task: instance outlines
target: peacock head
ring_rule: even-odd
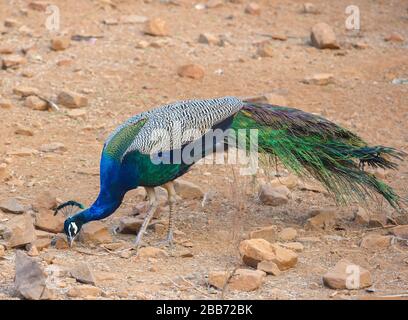
[[[74,241],[78,235],[83,225],[83,222],[79,219],[74,216],[66,219],[64,223],[64,231],[67,237],[67,241],[70,247],[71,247]]]
[[[71,247],[74,241],[79,234],[82,227],[84,223],[83,217],[83,213],[87,211],[83,205],[75,201],[69,201],[62,204],[56,208],[54,215],[58,214],[59,212],[63,213],[66,218],[64,222],[64,231],[67,237],[67,241],[70,247]],[[83,210],[81,212],[77,212],[78,208]]]

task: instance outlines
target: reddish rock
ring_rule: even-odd
[[[16,69],[22,65],[26,64],[27,62],[26,58],[16,55],[12,54],[14,55],[8,55],[2,58],[2,68],[5,69]]]
[[[230,289],[238,291],[253,291],[259,288],[262,284],[265,276],[265,272],[259,270],[237,269],[233,275],[230,279],[229,278],[229,274],[223,271],[211,272],[208,277],[210,285],[220,289],[224,288],[227,281],[229,281],[227,287]]]
[[[36,247],[38,251],[41,251],[46,248],[49,248],[51,245],[52,240],[49,238],[39,238],[41,239],[36,239],[33,243],[32,241],[32,245]]]
[[[369,234],[363,238],[360,244],[362,248],[378,250],[379,249],[383,249],[388,248],[391,244],[392,236],[386,236],[375,234]]]
[[[271,43],[267,42],[264,42],[258,46],[258,48],[257,52],[258,56],[263,57],[273,57],[274,55],[274,49]]]
[[[49,3],[44,1],[33,1],[29,3],[28,6],[31,9],[37,11],[45,12],[47,8],[49,5]]]
[[[117,232],[125,234],[137,234],[139,231],[142,225],[143,221],[143,219],[134,217],[122,217],[120,220],[119,227],[117,231]]]
[[[405,41],[404,37],[400,34],[396,32],[394,32],[384,38],[385,41],[390,42],[403,42]]]
[[[204,195],[204,193],[202,189],[197,185],[191,182],[182,179],[178,179],[173,182],[175,183],[174,184],[175,190],[178,195],[184,199],[194,200],[195,199],[203,199]]]
[[[88,102],[88,99],[84,96],[77,93],[70,91],[66,90],[61,92],[60,92],[57,98],[57,103],[66,107],[71,108],[79,108],[87,106]]]
[[[36,214],[35,222],[35,226],[40,229],[46,231],[54,233],[59,233],[63,232],[65,217],[61,214],[54,215],[54,212],[50,210],[42,209],[41,211]]]
[[[254,2],[250,2],[245,8],[245,13],[253,15],[259,15],[261,14],[261,10],[260,6],[256,3]]]
[[[240,253],[245,264],[256,268],[259,262],[266,260],[271,262],[275,257],[275,250],[271,243],[263,239],[252,239],[248,240],[245,240],[240,243],[239,248]]]
[[[69,245],[67,241],[66,235],[61,233],[62,234],[57,234],[54,239],[55,243],[54,245],[56,249],[62,250],[64,249],[68,249],[69,247]]]
[[[200,43],[212,45],[219,45],[220,43],[220,38],[210,33],[202,33],[199,35],[198,42]]]
[[[74,298],[93,298],[97,297],[101,295],[102,291],[100,288],[90,285],[83,285],[75,287],[74,287],[70,289],[67,293],[68,296]]]
[[[319,209],[311,210],[309,214],[312,217],[307,220],[305,227],[305,229],[312,230],[328,229],[332,228],[335,224],[336,220],[336,211],[332,209],[326,208],[321,208],[323,209]]]
[[[336,36],[333,30],[330,26],[325,23],[319,23],[315,25],[314,25],[312,29],[311,36],[311,42],[314,47],[321,49],[338,49],[340,48],[338,44],[337,43]]]
[[[20,214],[24,213],[27,209],[25,206],[21,204],[18,200],[14,198],[10,198],[0,203],[0,210],[6,213]]]
[[[54,194],[49,191],[42,191],[37,194],[34,202],[33,207],[36,211],[43,209],[47,210],[51,210],[55,209],[58,205],[57,199],[56,198]]]
[[[51,41],[51,49],[55,51],[61,51],[65,50],[69,47],[71,43],[71,39],[67,36],[60,36],[53,38]]]
[[[45,101],[34,95],[30,95],[32,96],[28,96],[25,100],[25,106],[33,110],[41,111],[45,111],[49,109],[48,103]]]
[[[273,249],[274,247],[274,252],[275,256],[272,260],[279,268],[282,271],[289,269],[293,267],[297,264],[298,259],[298,255],[294,252],[288,249],[284,248],[277,244],[272,244]]]
[[[273,226],[270,226],[258,229],[251,232],[249,236],[252,239],[263,239],[269,242],[274,242],[276,238],[276,226],[272,225]]]
[[[153,247],[143,247],[139,249],[138,253],[138,257],[145,258],[163,258],[168,256],[166,252],[166,251],[163,250],[159,248]]]
[[[282,186],[274,187],[269,184],[265,184],[261,186],[259,193],[259,198],[262,203],[266,205],[274,206],[278,206],[286,204],[289,201],[290,191],[286,186]]]
[[[87,263],[79,263],[71,269],[70,273],[72,277],[76,279],[77,281],[82,283],[87,284],[95,285],[96,283],[95,277],[91,269]]]
[[[353,263],[346,260],[340,260],[333,269],[326,273],[323,277],[323,283],[330,288],[335,289],[359,289],[371,286],[372,284],[371,275],[369,271]]]
[[[19,86],[14,88],[13,89],[13,93],[21,97],[36,96],[40,93],[38,89],[36,88],[24,86]]]
[[[7,246],[11,248],[19,247],[31,243],[36,240],[36,236],[32,217],[28,214],[24,214],[14,218],[9,221],[6,226],[7,230],[7,235],[6,237],[8,241]]]
[[[112,242],[112,237],[108,229],[105,225],[105,224],[99,221],[93,221],[84,225],[81,230],[79,237],[80,237],[81,242],[88,243],[99,244],[104,243],[108,243]]]
[[[290,241],[295,239],[297,235],[297,230],[289,227],[290,228],[284,228],[278,235],[279,239],[283,241]]]
[[[302,82],[306,84],[318,85],[322,86],[334,83],[334,78],[333,74],[325,73],[318,73],[320,74],[315,74],[311,76],[306,77]]]
[[[257,265],[257,269],[266,272],[267,274],[271,274],[277,276],[281,274],[281,272],[277,264],[271,261],[262,261]]]
[[[4,99],[0,97],[0,108],[5,109],[10,109],[14,107],[14,106],[11,100],[7,99]]]
[[[368,225],[370,221],[370,214],[367,210],[367,209],[360,207],[358,207],[357,211],[355,214],[354,221],[359,224],[362,225]]]
[[[156,36],[168,36],[169,34],[169,30],[168,30],[166,22],[160,18],[155,18],[147,21],[145,25],[144,32],[145,33],[149,35]]]
[[[203,78],[205,74],[205,70],[204,69],[201,65],[195,64],[187,64],[189,65],[184,65],[178,68],[178,75],[181,77],[186,77],[198,80]]]
[[[395,236],[403,239],[407,239],[408,241],[408,225],[401,225],[396,227],[395,227],[391,229],[391,233]]]

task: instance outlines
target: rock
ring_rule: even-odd
[[[17,249],[16,253],[15,264],[15,277],[14,282],[15,288],[19,294],[20,294],[26,299],[33,300],[48,299],[51,295],[49,290],[46,285],[46,276],[39,263],[35,260],[26,255],[23,251]]]
[[[323,283],[328,287],[334,289],[359,289],[371,286],[372,284],[371,275],[369,271],[353,263],[343,259],[338,262],[333,269],[326,273],[323,277]]]
[[[26,58],[22,57],[21,56],[12,54],[2,58],[2,68],[5,69],[16,69],[20,66],[26,64],[27,62]]]
[[[2,45],[1,47],[0,45],[0,54],[14,54],[12,53],[16,52],[16,49],[14,47],[6,45]]]
[[[202,33],[199,35],[198,42],[200,43],[212,45],[220,45],[220,41],[219,37],[216,36],[210,33]]]
[[[304,249],[304,247],[302,243],[298,242],[287,242],[285,243],[279,243],[280,246],[296,252],[302,252]]]
[[[114,25],[118,25],[119,23],[119,21],[117,19],[113,18],[106,18],[108,19],[104,19],[102,22],[106,25],[112,26]]]
[[[27,251],[27,255],[31,257],[35,257],[39,256],[39,252],[36,246],[31,244],[30,244],[26,246]]]
[[[0,258],[4,257],[5,255],[5,247],[4,246],[0,244]]]
[[[67,36],[57,36],[59,37],[54,37],[51,41],[51,49],[55,51],[61,51],[65,50],[69,47],[71,43],[71,39]]]
[[[26,211],[26,207],[19,203],[18,200],[14,198],[11,198],[7,200],[0,203],[0,210],[6,213],[22,214],[23,213]]]
[[[384,38],[385,41],[390,42],[403,42],[405,41],[404,37],[400,34],[396,32],[394,32]]]
[[[224,4],[223,0],[208,0],[206,4],[206,8],[210,9],[215,8],[222,7]]]
[[[92,271],[87,263],[80,263],[75,266],[75,267],[71,269],[70,273],[72,277],[76,279],[78,282],[86,284],[96,285],[96,282],[95,277]]]
[[[370,221],[370,215],[368,211],[364,208],[360,207],[358,207],[357,211],[355,214],[354,218],[354,222],[355,222],[361,225],[368,225]]]
[[[386,236],[375,234],[369,234],[363,238],[360,244],[360,247],[368,249],[375,249],[373,250],[388,248],[391,244],[392,236]]]
[[[99,244],[104,243],[108,243],[112,242],[112,237],[108,229],[105,225],[105,224],[99,221],[93,221],[84,225],[81,230],[79,237],[80,237],[81,242],[88,243]]]
[[[143,49],[147,48],[147,46],[148,48],[150,44],[149,42],[144,40],[141,40],[136,43],[136,48]]]
[[[276,226],[272,226],[274,225],[262,228],[261,228],[251,232],[249,236],[252,239],[263,239],[269,242],[273,242],[275,240],[276,236]]]
[[[91,297],[89,298],[97,297],[101,295],[102,291],[100,288],[90,285],[83,285],[75,287],[74,287],[70,289],[67,293],[68,296],[74,298],[86,298]]]
[[[21,35],[32,37],[34,32],[32,31],[34,30],[24,25],[22,25],[18,30]]]
[[[317,85],[323,86],[326,85],[333,83],[334,83],[334,78],[333,74],[325,73],[320,73],[318,74],[314,74],[305,78],[302,82],[306,84]]]
[[[56,65],[60,67],[69,66],[73,64],[75,62],[71,59],[62,59],[58,61],[57,61]]]
[[[266,272],[267,274],[271,274],[277,276],[281,274],[281,272],[277,265],[274,262],[270,261],[262,261],[257,265],[257,269]]]
[[[5,109],[10,109],[14,107],[13,103],[8,99],[4,99],[0,97],[0,108]]]
[[[38,151],[34,149],[26,148],[25,147],[18,150],[11,151],[7,152],[7,155],[14,156],[22,157],[31,156],[39,153]]]
[[[160,18],[149,19],[145,24],[144,33],[149,35],[156,36],[168,36],[169,34],[169,30],[168,30],[166,22]]]
[[[381,228],[387,225],[387,219],[386,215],[379,214],[375,214],[372,216],[370,216],[370,220],[368,226],[368,227],[373,228]]]
[[[176,193],[184,199],[203,199],[204,195],[204,193],[200,187],[193,183],[182,179],[178,179],[174,181],[174,185]]]
[[[316,6],[312,3],[304,3],[303,6],[303,12],[307,14],[319,14],[320,12]]]
[[[58,214],[54,216],[54,212],[50,210],[46,210],[42,209],[41,211],[36,214],[35,221],[35,226],[40,229],[48,232],[57,233],[63,232],[65,218],[62,214]]]
[[[395,227],[390,230],[393,235],[400,238],[407,239],[408,239],[408,225],[402,225]]]
[[[274,252],[275,256],[272,260],[279,268],[282,271],[289,269],[293,267],[297,264],[298,259],[298,255],[294,252],[291,250],[284,248],[277,244],[272,244],[273,249],[274,247]]]
[[[83,109],[69,109],[71,110],[67,110],[66,114],[71,118],[77,119],[80,118],[85,119],[86,117],[87,112]]]
[[[290,241],[295,239],[297,235],[297,230],[289,227],[290,228],[284,228],[278,235],[279,239],[283,241]]]
[[[34,134],[33,132],[30,128],[20,125],[21,124],[17,124],[14,133],[18,135],[31,136],[35,135]]]
[[[30,95],[32,96],[28,96],[25,100],[25,106],[33,110],[41,111],[45,111],[49,109],[48,103],[45,101],[34,95]]]
[[[250,240],[245,240],[240,243],[239,248],[240,253],[245,264],[246,264],[255,268],[259,262],[266,260],[270,261],[276,258],[274,248],[271,243],[263,239],[248,239]]]
[[[317,209],[311,210],[308,215],[312,217],[306,221],[305,228],[305,229],[310,230],[312,230],[329,229],[335,225],[336,219],[337,218],[336,211],[333,209],[327,208],[323,208],[321,209]]]
[[[38,11],[45,12],[47,8],[49,5],[49,3],[44,1],[33,1],[28,4],[28,8],[32,9],[33,10]]]
[[[33,209],[37,211],[39,211],[42,209],[48,210],[52,210],[56,208],[58,205],[57,199],[54,194],[53,194],[49,191],[43,191],[38,193],[36,197],[33,205]]]
[[[117,232],[125,234],[137,234],[139,231],[142,225],[143,221],[143,219],[132,217],[124,217],[120,219],[119,226]]]
[[[41,239],[37,239],[31,244],[39,251],[41,251],[46,248],[49,248],[51,245],[52,240],[49,238],[39,238]]]
[[[365,49],[369,48],[369,45],[367,43],[363,42],[356,42],[352,44],[354,48],[362,50]]]
[[[168,256],[166,252],[166,251],[163,250],[159,248],[151,247],[141,247],[138,252],[138,256],[142,258],[163,258]]]
[[[301,237],[296,239],[300,242],[312,243],[321,242],[322,240],[318,237]]]
[[[123,24],[139,24],[146,23],[148,20],[146,16],[134,15],[127,15],[125,16],[121,16],[119,22]]]
[[[246,97],[242,99],[248,102],[262,103],[266,103],[273,104],[281,106],[286,106],[287,104],[286,98],[278,94],[274,93],[266,93],[258,96],[248,97]],[[281,179],[285,179],[283,178],[278,178]]]
[[[180,67],[179,67],[178,71],[178,75],[181,77],[186,77],[191,78],[197,80],[201,79],[204,77],[205,73],[204,67],[200,66],[202,65],[194,64],[188,64]]]
[[[237,269],[231,278],[229,279],[229,275],[228,273],[223,271],[219,271],[211,272],[208,277],[209,284],[217,288],[222,289],[224,288],[227,281],[229,280],[228,285],[228,288],[233,290],[240,291],[253,291],[259,288],[262,284],[265,276],[265,272],[259,270]]]
[[[86,107],[88,103],[88,99],[84,96],[77,93],[70,91],[66,90],[61,92],[60,92],[57,98],[57,103],[66,107],[71,108],[77,108]]]
[[[63,143],[58,142],[54,142],[52,143],[41,145],[40,150],[40,151],[45,153],[58,152],[63,152],[67,150]]]
[[[314,25],[312,29],[311,36],[311,44],[315,47],[319,49],[338,49],[340,48],[338,44],[337,43],[336,36],[333,30],[330,26],[325,23],[319,23],[315,25]]]
[[[250,2],[245,8],[245,13],[253,15],[259,15],[261,14],[261,10],[260,6],[256,3],[254,2]]]
[[[21,97],[36,96],[40,94],[39,90],[36,88],[24,86],[19,86],[14,88],[13,89],[13,93]]]
[[[61,250],[70,248],[69,247],[69,243],[68,245],[67,239],[65,234],[59,233],[61,234],[57,234],[54,239],[54,245],[56,249]]]
[[[0,182],[9,180],[11,177],[10,173],[8,169],[8,167],[6,163],[1,163],[0,166]]]
[[[289,198],[290,194],[290,190],[285,186],[273,187],[269,184],[265,184],[261,186],[259,193],[259,199],[262,203],[263,204],[273,206],[279,206],[288,203]]]
[[[22,246],[31,243],[36,240],[36,236],[32,217],[28,214],[24,214],[14,218],[7,222],[6,226],[7,232],[7,236],[3,235],[7,241],[8,239],[7,245],[9,248],[13,248]]]
[[[11,18],[8,18],[4,20],[4,26],[8,28],[12,28],[19,27],[21,25],[19,21],[16,20]]]
[[[257,52],[258,56],[263,57],[273,57],[274,55],[274,49],[271,43],[267,42],[264,42],[258,46],[258,48]]]
[[[293,175],[291,175],[284,177],[280,177],[272,180],[269,184],[273,187],[285,186],[289,189],[291,190],[296,188],[298,186],[299,182],[297,177]],[[280,105],[286,105],[284,104],[277,104]]]

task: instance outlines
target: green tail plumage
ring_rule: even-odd
[[[401,160],[405,154],[389,147],[377,146],[371,147],[355,134],[321,117],[295,109],[264,104],[247,103],[235,117],[232,125],[232,129],[258,129],[258,151],[262,154],[278,158],[286,168],[301,176],[314,178],[321,182],[337,201],[343,203],[349,200],[363,201],[374,192],[381,194],[394,208],[399,209],[400,198],[392,188],[368,172],[364,171],[364,166],[396,169],[398,165],[389,159],[393,158]]]

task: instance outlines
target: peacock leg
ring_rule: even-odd
[[[156,211],[158,207],[158,202],[156,197],[155,188],[145,187],[148,196],[150,207],[145,217],[141,227],[134,243],[134,250],[138,250],[141,244],[142,239],[145,232],[149,224],[151,219]]]
[[[176,193],[174,186],[174,184],[172,181],[163,185],[163,186],[167,191],[168,195],[169,213],[169,218],[168,233],[166,238],[163,242],[159,243],[163,245],[169,245],[171,248],[173,245],[173,224],[174,220],[173,219],[174,206],[180,198]]]

